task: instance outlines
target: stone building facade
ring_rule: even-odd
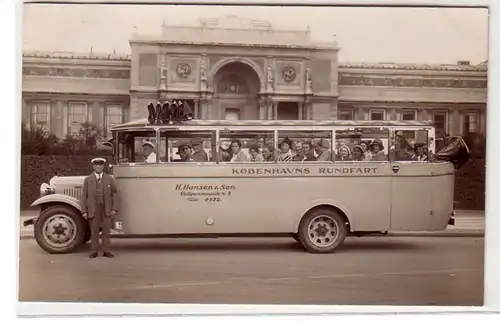
[[[471,66],[467,61],[452,65],[353,64],[339,62],[339,47],[334,39],[328,43],[313,43],[309,31],[274,30],[269,23],[262,21],[246,21],[233,16],[221,19],[201,20],[198,27],[174,27],[162,26],[162,34],[154,36],[135,36],[130,40],[131,52],[130,56],[88,54],[82,55],[59,53],[23,53],[23,121],[29,125],[44,125],[59,137],[77,131],[82,122],[88,121],[108,129],[116,124],[146,116],[146,105],[152,101],[174,99],[186,100],[194,110],[195,118],[206,119],[289,119],[418,120],[434,120],[439,134],[463,135],[468,132],[485,132],[485,119],[487,95],[487,64]]]

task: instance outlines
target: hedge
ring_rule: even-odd
[[[23,155],[21,162],[21,208],[27,209],[34,200],[39,197],[39,188],[41,183],[47,183],[53,175],[64,176],[71,176],[86,175],[92,172],[92,167],[89,161],[95,156],[83,156],[79,155],[61,156],[51,156]],[[485,164],[484,159],[471,159],[468,163],[461,168],[456,175],[455,188],[455,200],[458,202],[456,206],[460,209],[465,209],[484,210],[485,204]],[[107,156],[108,162],[112,161],[110,156]]]

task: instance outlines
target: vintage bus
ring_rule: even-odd
[[[307,251],[314,253],[331,253],[341,245],[347,236],[394,231],[444,231],[453,220],[455,170],[465,163],[469,156],[467,144],[459,137],[451,139],[449,145],[435,153],[435,129],[431,123],[414,121],[289,121],[267,120],[235,121],[186,119],[174,122],[160,122],[152,116],[113,127],[114,164],[112,170],[119,194],[119,206],[112,233],[115,238],[188,237],[234,237],[287,236],[295,238]],[[34,224],[35,238],[40,247],[49,253],[68,253],[89,240],[89,227],[81,215],[79,200],[84,176],[74,177],[55,177],[41,187],[42,196],[31,205],[40,209],[38,217],[27,221],[25,225]],[[156,162],[146,163],[141,149],[145,141],[155,146]]]

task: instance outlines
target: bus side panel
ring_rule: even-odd
[[[432,192],[432,207],[433,213],[432,220],[428,229],[429,231],[444,230],[448,227],[448,222],[454,209],[454,185],[455,181],[454,174],[454,169],[452,164],[448,163],[449,164],[436,164],[434,170],[435,176],[433,177]]]
[[[236,178],[232,177],[210,178],[118,178],[117,184],[120,191],[121,209],[120,219],[123,224],[123,232],[127,234],[220,233],[291,233],[296,231],[301,218],[308,210],[317,205],[324,204],[334,205],[346,210],[354,229],[360,231],[371,231],[388,230],[390,222],[390,176],[376,177],[359,176],[359,177],[287,177],[269,179],[256,177]]]

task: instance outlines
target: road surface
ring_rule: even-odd
[[[450,305],[479,306],[483,304],[484,239],[475,237],[454,238],[446,237],[380,237],[348,238],[343,246],[335,254],[321,255],[306,253],[292,238],[266,239],[129,240],[111,240],[115,259],[102,258],[88,259],[89,244],[75,253],[63,255],[50,255],[41,250],[33,239],[20,240],[20,262],[19,301],[175,303],[236,304],[317,304],[340,305]]]

